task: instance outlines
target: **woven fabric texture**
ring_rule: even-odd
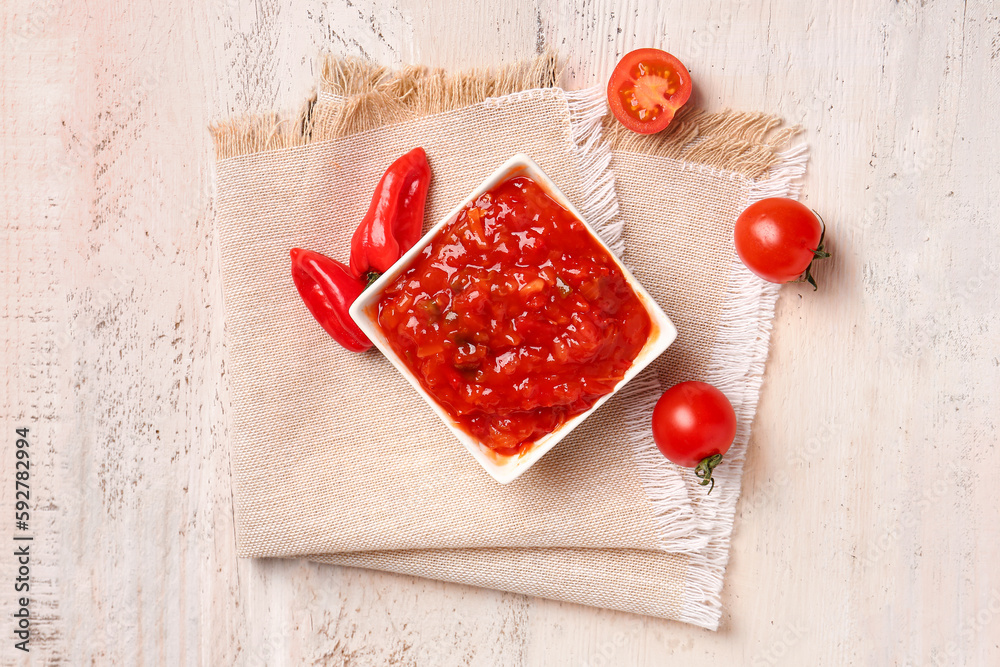
[[[243,557],[304,557],[323,562],[387,570],[669,618],[715,627],[743,456],[762,375],[775,292],[741,268],[731,248],[734,218],[749,202],[769,194],[790,194],[805,161],[802,152],[779,156],[762,148],[765,131],[747,139],[746,123],[737,139],[753,143],[753,175],[684,160],[683,151],[601,140],[603,98],[600,90],[570,93],[549,87],[509,93],[456,108],[419,114],[401,107],[389,119],[340,134],[356,121],[337,116],[345,98],[325,91],[311,112],[337,133],[289,136],[270,144],[280,121],[258,119],[215,129],[218,146],[216,223],[222,263],[232,404],[230,411],[238,550]],[[425,147],[433,172],[425,225],[433,224],[513,153],[529,153],[623,257],[679,329],[678,340],[656,363],[515,482],[502,487],[489,478],[413,390],[376,351],[355,355],[338,347],[309,316],[290,279],[288,249],[303,246],[346,262],[350,235],[368,207],[371,189],[392,159],[418,145]],[[689,378],[711,381],[728,394],[741,420],[731,462],[718,468],[716,491],[707,498],[690,473],[666,462],[655,450],[648,428],[649,411],[663,387]],[[355,96],[389,90],[381,70],[349,88]],[[716,120],[707,126],[726,133],[736,125]],[[683,142],[706,142],[705,136],[683,136]]]

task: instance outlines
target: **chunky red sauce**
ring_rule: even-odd
[[[582,223],[529,178],[517,176],[498,185],[471,204],[423,250],[411,266],[386,289],[378,304],[378,321],[390,344],[424,387],[461,426],[500,455],[516,455],[572,417],[587,410],[602,396],[613,391],[645,344],[653,328],[648,313],[609,254],[589,234]]]

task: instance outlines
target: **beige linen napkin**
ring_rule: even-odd
[[[775,153],[789,136],[770,132],[778,121],[760,115],[690,114],[662,138],[637,142],[609,125],[612,142],[603,141],[604,92],[559,90],[554,58],[547,55],[525,64],[454,76],[413,67],[396,73],[361,63],[329,62],[317,97],[295,118],[265,115],[213,127],[218,153],[217,229],[222,261],[232,397],[233,466],[239,554],[248,557],[294,557],[408,573],[717,626],[720,592],[742,460],[761,376],[775,291],[750,276],[734,259],[730,237],[734,217],[750,200],[787,190],[805,155]],[[679,340],[656,364],[515,482],[504,487],[493,482],[379,353],[350,354],[331,341],[306,312],[289,278],[288,248],[307,247],[346,261],[350,237],[383,170],[394,158],[418,144],[426,149],[434,173],[425,224],[433,224],[509,156],[522,151],[532,156],[618,253],[627,246],[626,261],[679,327]],[[716,491],[706,499],[702,487],[687,488],[694,476],[664,461],[649,438],[648,415],[663,386],[683,379],[708,379],[725,391],[737,409],[741,429],[730,462],[719,469]]]

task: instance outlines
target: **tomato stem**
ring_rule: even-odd
[[[708,494],[714,489],[715,481],[712,476],[713,469],[721,462],[723,458],[722,454],[714,454],[701,460],[695,468],[695,475],[701,480],[699,484],[703,486],[711,484]]]
[[[824,242],[826,227],[825,222],[818,212],[813,210],[814,215],[818,218],[822,226],[821,236],[817,248],[811,251],[815,255],[813,259],[807,267],[802,278],[795,282],[807,282],[814,287],[814,291],[818,290],[818,286],[816,281],[811,272],[812,266],[816,259],[830,258],[832,254],[824,250]]]

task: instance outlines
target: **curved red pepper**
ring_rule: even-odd
[[[328,334],[346,349],[353,352],[363,352],[373,345],[350,316],[348,309],[366,287],[365,282],[352,275],[348,267],[341,263],[316,252],[293,247],[290,252],[292,262],[291,271],[295,285],[310,312]]]
[[[417,147],[398,159],[388,168],[376,187],[368,212],[352,237],[350,263],[354,275],[369,281],[388,270],[398,259],[418,241],[421,235],[425,204],[431,173],[424,149]]]

